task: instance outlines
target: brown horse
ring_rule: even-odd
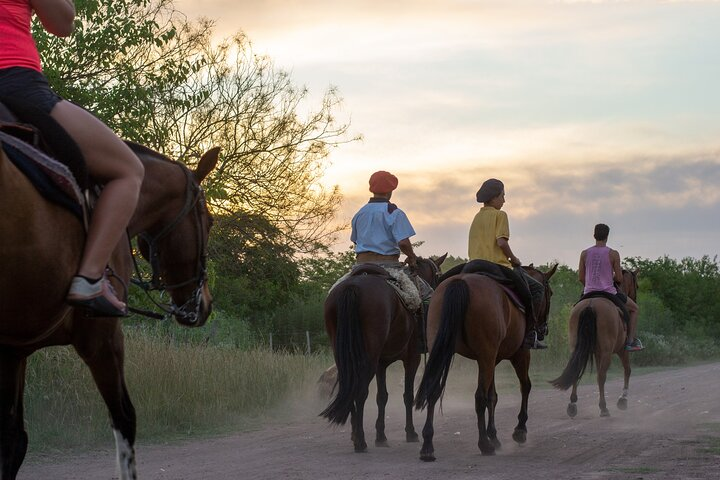
[[[510,360],[520,381],[522,399],[518,422],[512,437],[518,443],[525,443],[528,400],[531,387],[529,375],[530,351],[522,347],[526,330],[526,316],[510,299],[499,283],[487,276],[474,273],[459,273],[443,280],[434,293],[430,306],[428,320],[428,340],[431,351],[414,403],[418,409],[427,407],[427,417],[423,432],[424,443],[421,449],[420,458],[425,461],[435,461],[433,441],[434,431],[433,425],[435,404],[442,396],[453,357],[455,353],[476,361],[478,366],[478,387],[475,394],[475,407],[479,432],[478,446],[483,454],[492,454],[500,447],[495,426],[495,408],[498,400],[495,384],[494,372],[497,364],[504,359]],[[546,274],[532,267],[524,267],[529,274],[545,286],[545,296],[537,312],[540,330],[546,327],[552,293],[548,282],[557,269],[557,264]],[[484,416],[487,409],[487,424]]]
[[[332,344],[337,368],[338,393],[321,415],[334,424],[344,424],[350,415],[352,428],[351,438],[356,452],[363,452],[367,450],[363,425],[364,406],[372,378],[376,377],[378,414],[376,422],[376,446],[388,446],[385,432],[385,409],[388,398],[386,383],[386,368],[395,361],[402,360],[404,367],[404,402],[406,409],[406,440],[411,443],[419,440],[414,428],[412,410],[414,380],[420,361],[416,317],[404,305],[395,291],[381,275],[352,275],[333,288],[326,300],[324,315],[326,328]],[[418,258],[417,274],[434,288],[441,273],[439,267],[445,259],[445,255],[435,260]]]
[[[0,264],[3,268],[0,284],[0,436],[0,479],[5,480],[15,479],[26,452],[28,441],[23,415],[23,397],[27,357],[38,349],[55,345],[72,345],[89,368],[109,411],[116,442],[121,480],[136,479],[134,444],[136,433],[136,416],[126,386],[123,369],[124,353],[121,323],[118,318],[92,318],[65,303],[66,293],[79,264],[85,236],[82,223],[66,209],[45,200],[0,150],[0,204],[4,206],[0,219]],[[143,234],[142,249],[152,255],[151,263],[157,270],[154,278],[165,283],[173,303],[168,309],[182,325],[201,326],[210,314],[212,300],[207,285],[205,266],[206,248],[211,222],[200,183],[216,165],[219,149],[215,148],[205,153],[194,171],[151,150],[132,144],[132,148],[141,159],[146,171],[137,209],[128,228],[130,238]],[[111,264],[115,274],[127,284],[131,276],[132,262],[128,239],[116,248]],[[117,291],[124,294],[124,286],[115,281]]]
[[[613,354],[618,354],[624,369],[624,384],[623,391],[617,402],[617,407],[622,410],[626,410],[630,374],[631,370],[628,352],[625,348],[627,332],[625,323],[619,309],[611,300],[599,297],[580,301],[573,308],[570,315],[568,338],[571,350],[570,358],[562,374],[549,383],[559,389],[566,390],[572,386],[570,401],[567,407],[567,412],[570,417],[575,417],[577,413],[577,385],[584,373],[588,362],[596,363],[599,392],[599,400],[600,416],[610,416],[606,404],[604,386]]]

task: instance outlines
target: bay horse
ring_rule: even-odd
[[[526,331],[526,315],[516,306],[499,283],[487,276],[474,273],[459,273],[444,279],[435,291],[429,309],[427,335],[430,355],[415,398],[415,406],[419,409],[427,407],[427,418],[422,432],[424,441],[420,453],[421,461],[435,461],[433,441],[434,431],[433,425],[435,405],[442,396],[455,352],[477,362],[478,367],[478,385],[475,395],[475,408],[479,433],[478,446],[483,455],[492,455],[500,446],[495,425],[495,408],[498,400],[494,376],[496,365],[503,360],[510,360],[519,379],[522,398],[518,422],[513,434],[513,439],[520,444],[526,441],[528,415],[527,411],[531,382],[529,376],[530,350],[523,348]],[[557,263],[546,274],[530,266],[522,267],[545,287],[545,295],[537,311],[539,331],[546,330],[552,292],[549,281],[557,269]],[[487,423],[484,417],[487,410]]]
[[[125,383],[123,336],[120,319],[89,317],[83,311],[66,305],[65,299],[71,280],[77,270],[83,249],[85,233],[81,221],[69,211],[44,199],[0,149],[0,204],[4,207],[0,219],[0,265],[4,266],[0,280],[0,476],[2,480],[14,480],[27,451],[28,437],[24,427],[23,402],[27,357],[39,349],[59,345],[72,345],[89,369],[108,409],[115,438],[120,480],[136,479],[135,453],[136,415]],[[155,280],[164,285],[173,300],[168,310],[181,325],[202,326],[211,312],[212,298],[208,288],[206,270],[206,248],[211,222],[200,183],[217,164],[219,148],[213,148],[204,154],[193,172],[183,165],[145,147],[129,143],[144,165],[145,175],[137,208],[128,226],[129,238],[142,235],[139,245],[150,258]],[[129,239],[125,239],[115,250],[110,265],[117,277],[113,282],[121,298],[130,279],[133,262]]]
[[[588,363],[596,363],[600,416],[605,417],[610,415],[605,398],[605,382],[613,353],[620,358],[624,371],[624,384],[622,393],[617,402],[617,407],[621,410],[627,409],[627,398],[631,371],[629,353],[625,348],[627,333],[627,327],[617,306],[609,299],[599,297],[580,300],[570,312],[568,339],[571,351],[569,360],[561,375],[549,382],[558,389],[565,390],[572,387],[570,402],[567,407],[567,414],[572,418],[577,415],[577,386],[584,373]]]
[[[404,400],[406,415],[405,431],[407,442],[418,442],[418,436],[414,428],[412,413],[414,381],[421,357],[418,343],[419,335],[415,315],[407,309],[398,295],[382,275],[363,274],[348,277],[332,289],[324,303],[324,316],[326,328],[332,345],[337,369],[337,395],[320,415],[334,424],[343,425],[349,416],[351,420],[351,438],[355,452],[365,452],[367,448],[363,424],[364,407],[368,394],[370,383],[375,376],[377,387],[377,402],[378,410],[375,445],[379,447],[388,446],[385,430],[385,410],[388,399],[386,380],[386,368],[397,360],[404,362]],[[433,260],[417,257],[417,274],[434,288],[441,273],[440,266],[448,254]]]

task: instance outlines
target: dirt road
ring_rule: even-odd
[[[535,389],[531,394],[527,444],[519,446],[510,439],[519,406],[519,394],[501,394],[497,411],[498,436],[504,447],[494,456],[482,456],[477,448],[477,434],[471,386],[463,396],[454,393],[444,400],[444,415],[436,415],[435,430],[436,463],[425,463],[419,460],[420,444],[404,443],[402,403],[399,387],[391,390],[387,426],[390,448],[373,447],[375,407],[373,397],[366,408],[365,430],[370,447],[365,454],[354,454],[347,427],[333,429],[315,415],[322,409],[321,403],[297,408],[300,419],[232,436],[174,445],[141,445],[137,447],[140,479],[302,479],[461,479],[465,478],[500,479],[720,479],[720,363],[716,363],[632,377],[628,411],[619,411],[614,405],[622,387],[619,379],[609,382],[607,388],[611,418],[599,418],[597,386],[585,383],[579,390],[578,416],[570,420],[565,411],[569,395],[565,392]],[[18,479],[115,479],[114,452],[108,449],[67,458],[29,456]],[[424,411],[416,416],[416,428],[420,433],[424,420]]]

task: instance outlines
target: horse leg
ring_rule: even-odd
[[[629,353],[628,351],[623,349],[622,353],[619,355],[624,369],[624,385],[622,394],[619,398],[617,403],[617,407],[621,410],[627,410],[627,401],[629,385],[629,380],[631,372]]]
[[[84,332],[76,338],[74,345],[77,352],[89,368],[100,393],[104,400],[111,418],[113,431],[116,443],[116,449],[120,480],[133,480],[137,478],[134,446],[136,433],[136,414],[128,393],[124,377],[124,367],[123,338],[118,324],[115,325],[115,330],[99,343],[96,336],[99,332],[93,332],[93,325],[84,325],[78,325],[79,331]],[[110,320],[102,320],[92,319],[93,322],[110,322]]]
[[[26,357],[17,355],[2,349],[0,353],[0,476],[1,480],[14,480],[23,461],[26,453],[28,442],[28,437],[24,428],[23,405],[23,397],[25,378]]]
[[[385,411],[388,398],[388,393],[386,385],[386,366],[380,364],[376,373],[377,393],[376,399],[378,410],[378,416],[376,422],[376,434],[375,447],[388,447],[387,438],[385,432]]]
[[[478,442],[478,446],[482,454],[487,455],[493,455],[495,452],[495,448],[488,437],[485,419],[485,412],[488,408],[489,399],[493,381],[494,362],[490,362],[491,367],[487,371],[483,372],[482,365],[478,362],[479,369],[478,380],[478,387],[475,394],[475,407],[477,418],[478,434],[479,432]]]
[[[487,434],[490,441],[496,450],[502,446],[497,437],[497,432],[495,424],[495,410],[498,398],[494,380],[490,390],[488,398],[488,411]]]
[[[427,407],[427,412],[426,421],[422,431],[423,439],[423,444],[421,448],[420,456],[421,460],[428,462],[435,461],[433,440],[434,432],[433,424],[434,418],[435,401],[429,401]]]
[[[403,361],[405,374],[404,381],[404,392],[403,397],[406,413],[406,422],[405,429],[407,442],[419,442],[419,437],[415,430],[413,420],[414,381],[420,361],[420,355],[412,355],[410,359]]]
[[[513,440],[520,444],[526,442],[527,432],[526,424],[528,417],[528,406],[529,396],[531,389],[531,381],[529,375],[530,354],[529,350],[520,349],[511,360],[513,366],[520,383],[521,393],[521,408],[518,417],[518,423],[513,432]]]
[[[577,406],[576,401],[577,403],[577,382],[575,382],[572,387],[571,395],[570,398],[570,402],[567,407],[567,413],[569,417],[574,418],[577,414]]]
[[[362,380],[362,387],[358,394],[358,396],[355,400],[353,410],[351,414],[351,420],[353,432],[353,440],[355,453],[367,452],[367,444],[365,439],[363,421],[364,407],[368,394],[368,382]]]
[[[610,416],[609,410],[607,408],[604,389],[607,376],[607,373],[611,359],[610,354],[604,354],[598,358],[597,367],[597,379],[599,390],[599,400],[600,416],[605,417]]]

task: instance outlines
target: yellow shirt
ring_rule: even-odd
[[[469,237],[469,244],[468,251],[470,260],[481,259],[489,261],[511,268],[513,267],[508,259],[497,244],[497,238],[510,238],[508,218],[506,213],[493,207],[482,207],[480,211],[475,216],[470,228]]]

